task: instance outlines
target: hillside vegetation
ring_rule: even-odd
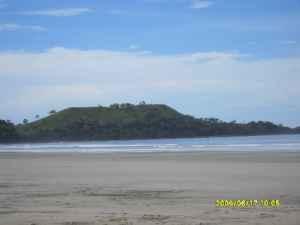
[[[0,143],[3,142],[9,142],[14,141],[18,139],[18,134],[16,128],[13,123],[9,122],[11,121],[0,120]]]
[[[14,136],[9,140],[24,141],[50,141],[95,140],[126,139],[159,138],[194,137],[222,135],[248,135],[271,134],[294,133],[293,129],[268,122],[261,121],[244,124],[233,122],[228,123],[214,118],[202,118],[198,119],[191,116],[181,114],[167,105],[150,105],[146,104],[134,105],[126,103],[127,104],[115,104],[108,107],[86,107],[68,108],[59,112],[53,113],[49,116],[33,122],[16,126]]]

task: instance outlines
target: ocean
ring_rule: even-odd
[[[164,139],[131,140],[99,141],[67,142],[36,143],[16,144],[0,144],[0,152],[80,152],[93,153],[97,152],[101,153],[110,152],[166,152],[189,151],[300,151],[300,135],[272,135],[250,136],[218,137],[188,138]]]

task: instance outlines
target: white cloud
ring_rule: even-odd
[[[190,7],[194,9],[202,9],[207,8],[213,5],[214,3],[212,1],[202,0],[194,0],[192,3],[192,5]]]
[[[43,10],[29,11],[21,12],[20,14],[33,16],[37,15],[38,16],[46,16],[63,17],[78,16],[84,14],[91,12],[92,12],[92,9],[88,8],[66,8],[64,9],[49,9]]]
[[[286,41],[281,41],[280,44],[285,45],[294,45],[298,43],[296,41],[288,40],[284,40]]]
[[[140,48],[140,46],[135,44],[131,44],[129,47],[130,50],[136,50]]]
[[[0,32],[3,31],[12,31],[27,30],[40,32],[41,31],[45,31],[47,30],[43,27],[35,25],[22,25],[16,24],[10,23],[12,24],[0,24]]]
[[[120,15],[127,14],[127,12],[123,10],[117,9],[111,9],[113,10],[109,10],[108,13],[112,15]]]
[[[142,1],[146,3],[159,4],[176,4],[183,5],[181,4],[187,5],[190,7],[188,8],[197,9],[204,9],[210,7],[214,4],[214,1],[208,0],[144,0]]]
[[[186,54],[168,55],[145,54],[141,51],[122,52],[106,50],[89,50],[69,49],[58,47],[41,52],[0,52],[0,86],[1,104],[0,115],[8,115],[8,112],[30,112],[34,109],[49,108],[53,104],[61,108],[71,106],[106,104],[118,101],[138,101],[142,99],[155,99],[159,102],[164,103],[163,97],[170,96],[174,99],[189,97],[199,104],[204,99],[213,99],[214,104],[204,106],[203,111],[225,104],[233,105],[244,110],[249,107],[256,108],[268,105],[282,106],[282,109],[287,105],[299,108],[300,88],[300,58],[291,58],[256,60],[234,52],[199,52]]]

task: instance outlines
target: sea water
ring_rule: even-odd
[[[0,144],[0,152],[79,152],[97,152],[101,153],[110,152],[165,152],[188,151],[300,151],[300,134],[294,135],[272,135],[250,136],[220,137],[187,138],[161,139],[133,140],[100,141],[68,142],[35,143],[13,144]]]

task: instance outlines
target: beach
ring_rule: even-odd
[[[0,153],[0,225],[94,225],[147,225],[162,224],[183,225],[268,224],[300,224],[300,152],[274,152],[180,152],[140,153],[33,153]],[[220,199],[278,199],[281,203],[279,207],[222,208],[216,207],[215,202]]]

